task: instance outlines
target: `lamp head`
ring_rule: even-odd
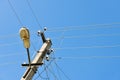
[[[30,46],[30,37],[29,30],[27,28],[23,27],[24,28],[21,28],[19,32],[20,34],[21,39],[23,40],[24,46],[25,48],[29,48]]]

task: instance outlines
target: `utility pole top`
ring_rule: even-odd
[[[41,65],[45,63],[42,63],[43,60],[46,55],[49,51],[51,47],[52,43],[50,39],[48,38],[47,40],[45,37],[44,32],[40,32],[39,30],[38,35],[41,36],[43,43],[42,47],[38,50],[40,51],[37,51],[35,58],[32,60],[34,61],[32,61],[28,64],[22,64],[22,66],[27,66],[27,69],[21,79],[22,80],[32,80],[33,77],[40,65],[41,67]],[[27,57],[30,59],[29,57],[31,56]]]

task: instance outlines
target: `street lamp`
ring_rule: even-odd
[[[21,28],[19,32],[20,34],[21,39],[23,40],[24,46],[26,48],[28,56],[29,66],[31,66],[30,55],[29,51],[30,45],[30,36],[29,31],[26,27],[22,27],[24,28]]]
[[[20,29],[20,36],[23,41],[24,45],[25,48],[29,48],[30,46],[30,37],[29,30],[26,28],[24,27]]]

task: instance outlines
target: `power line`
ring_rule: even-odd
[[[120,56],[79,56],[75,57],[71,56],[73,57],[60,57],[52,58],[55,60],[60,59],[58,60],[65,59],[76,59],[74,60],[79,59],[120,59]],[[6,62],[8,63],[4,63],[0,65],[1,66],[3,66],[11,64],[18,64],[18,62]],[[38,71],[39,77],[41,76],[42,78],[41,74],[44,72],[45,72],[46,67],[48,68],[50,65],[48,65],[44,68],[45,69],[41,72]],[[44,79],[46,79],[45,77]],[[35,80],[36,80],[36,79],[35,78]]]
[[[20,44],[20,42],[12,42],[14,43],[9,43],[1,44],[0,47],[8,46]]]
[[[63,32],[66,32],[68,28],[69,29],[70,28],[71,30],[75,30],[73,28],[75,28],[75,27],[71,27],[71,28],[70,27],[65,27],[66,28],[60,29],[58,28],[58,30],[55,30],[55,29],[48,29],[48,33],[50,31],[50,32],[54,32],[54,31],[57,32],[59,30],[61,31],[62,30]],[[12,38],[12,37],[15,37],[19,35],[19,33],[16,34],[16,33],[15,34],[2,35],[2,36],[0,36],[0,39],[4,39],[4,38]],[[101,25],[101,26],[104,25],[104,26],[110,27],[110,28],[112,27],[115,28],[115,26],[108,26],[108,25],[120,24],[120,23],[111,23],[111,24],[98,24],[98,25]],[[110,35],[117,35],[117,34],[111,34],[109,35],[109,34],[105,34],[106,36],[108,35],[109,37]],[[87,25],[83,25],[87,27],[92,26],[92,25],[88,25],[88,26]],[[100,36],[102,36],[103,35],[104,36],[104,34],[101,35],[100,33]],[[37,34],[33,32],[32,34]],[[93,36],[97,36],[97,35],[93,35]],[[8,0],[8,2],[11,2]],[[13,11],[14,11],[14,8],[13,8]],[[11,3],[9,3],[11,5]],[[120,34],[118,34],[119,36]],[[91,27],[89,28],[90,29]],[[15,12],[16,13],[16,12]],[[18,17],[19,18],[19,17]],[[95,26],[95,25],[94,25]],[[118,27],[119,27],[119,26]],[[83,28],[84,28],[84,27]],[[104,28],[104,27],[103,27]],[[99,36],[99,35],[98,35]],[[63,37],[63,36],[62,36]],[[69,37],[69,36],[68,36]],[[61,38],[61,37],[60,38]]]
[[[86,58],[120,58],[120,56],[80,56],[80,57],[57,57],[57,58],[56,57],[51,57],[51,59],[56,60],[56,59],[84,59],[84,58],[86,59]],[[20,52],[19,54],[17,51],[16,53],[6,54],[5,52],[4,55],[0,55],[0,58],[4,58],[4,57],[10,57],[10,56],[23,56],[26,52]],[[49,63],[49,65],[46,66],[49,66],[51,64],[51,62]],[[22,53],[22,54],[21,54]]]
[[[79,56],[75,57],[71,56],[72,57],[54,57],[53,59],[55,60],[60,59],[58,60],[65,59],[76,59],[74,60],[79,59],[120,59],[120,56]],[[44,79],[47,79],[41,76],[41,74],[46,71],[44,70],[49,67],[51,64],[51,63],[47,65],[46,66],[42,72],[39,72],[38,70],[38,77],[35,77],[37,78],[33,80],[37,80],[39,76],[40,77]],[[18,62],[8,62],[6,63],[0,64],[0,66],[4,66],[14,64],[18,64]],[[13,56],[15,55],[10,55]],[[18,54],[17,53],[17,55],[18,55]],[[8,56],[8,55],[7,54],[7,56]]]
[[[64,39],[63,38],[61,38],[60,43],[58,46],[58,48],[60,48],[62,44]],[[61,35],[61,37],[63,37],[64,37],[65,31],[63,31]]]
[[[47,68],[52,75],[54,76],[55,80],[59,80],[56,75],[51,69]]]
[[[54,60],[53,58],[44,68],[40,73],[39,71],[39,75],[33,80],[37,80],[40,76],[41,78],[42,73],[45,72],[45,71],[51,64]]]
[[[94,34],[96,35],[92,34],[94,35],[85,35],[73,36],[67,36],[63,38],[80,38],[83,37],[81,38],[86,37],[98,37],[111,36],[120,36],[120,34]]]
[[[68,49],[69,51],[69,49],[73,50],[85,48],[111,48],[120,47],[120,45],[109,45],[111,46],[107,45],[103,45],[105,46],[87,46],[75,47],[70,47],[58,48],[53,48],[56,50],[64,50]],[[9,56],[7,57],[12,56],[23,55],[25,54],[15,54],[18,52],[10,54],[1,55],[0,57],[6,57]],[[26,52],[21,52],[24,53]]]
[[[34,12],[34,10],[33,10],[29,1],[30,0],[26,0],[29,7],[36,21],[38,25],[41,29],[42,30],[43,29],[42,26],[41,27],[37,17]]]
[[[53,57],[50,58],[54,60],[59,59],[83,59],[86,58],[84,59],[89,58],[120,58],[120,56],[87,56],[73,57],[57,57],[57,59],[54,55]],[[19,52],[13,52],[15,53],[8,54],[4,53],[4,55],[0,55],[0,58],[8,57],[13,56],[21,56],[25,54],[27,52],[23,52],[17,53]],[[51,63],[50,61],[49,65],[47,65],[48,67]],[[22,54],[21,55],[21,53],[22,53]]]
[[[47,78],[42,77],[39,71],[40,70],[37,71],[38,77],[37,77],[33,80],[37,80],[40,76],[41,79],[47,80]]]
[[[0,35],[0,39],[2,39],[13,38],[13,37],[16,38],[14,37],[18,38],[19,34],[20,33],[16,33],[12,34]],[[37,34],[35,32],[31,32],[33,33],[31,35]]]
[[[50,80],[49,75],[48,77],[48,72],[46,67],[45,60],[43,66],[44,64],[44,67],[46,74],[48,80]]]
[[[14,37],[18,37],[18,34],[6,34],[8,35],[4,35],[0,36],[0,39],[5,39]]]
[[[56,58],[53,59],[55,59],[54,62],[55,66],[56,65],[57,70],[60,80],[61,80],[61,77],[59,71],[60,70],[68,80],[71,80],[63,71],[57,64],[55,60],[56,60]],[[53,57],[56,57],[55,56],[55,55],[53,52]],[[59,69],[59,70],[58,71],[58,69]]]
[[[15,64],[20,64],[17,62],[8,62],[6,63],[2,62],[4,63],[0,64],[1,67],[4,66],[10,65],[8,66]]]
[[[44,70],[39,74],[41,74],[48,69],[55,78],[57,80],[58,80],[56,75],[49,69],[49,67],[55,59],[51,59],[49,63],[47,64],[48,65],[44,64]],[[47,79],[49,80],[51,78]],[[47,75],[48,77],[48,72]]]
[[[88,25],[74,26],[67,26],[66,30],[64,27],[59,27],[61,28],[57,27],[58,28],[55,27],[51,29],[48,29],[48,31],[53,32],[59,31],[63,31],[67,30],[65,31],[72,30],[80,30],[87,29],[91,29],[104,28],[116,28],[114,27],[120,28],[120,26],[111,26],[114,25],[120,25],[120,22],[116,23],[106,24],[98,24]]]
[[[16,53],[12,53],[12,54],[4,54],[4,55],[0,55],[0,58],[4,58],[4,57],[10,57],[10,56],[21,56],[24,55],[25,52],[20,52],[19,54],[17,51]],[[22,54],[21,54],[22,53]]]
[[[74,31],[87,30],[100,29],[102,29],[105,28],[103,29],[107,28],[105,29],[115,28],[115,26],[111,26],[107,27],[77,27],[64,29],[58,29],[48,30],[48,32],[60,32],[67,31],[65,32],[70,31]],[[120,28],[120,26],[117,26],[117,28]]]
[[[87,46],[75,47],[69,47],[57,48],[53,48],[56,50],[62,50],[71,49],[71,50],[84,48],[109,48],[120,47],[120,44],[116,45],[110,45],[98,46]]]
[[[21,44],[23,42],[11,42],[9,43],[5,43],[0,45],[0,47],[9,46]],[[31,43],[34,50],[36,51],[36,49],[34,45],[33,44],[33,40]],[[35,39],[34,41],[36,41]]]
[[[8,2],[10,6],[16,17],[21,26],[23,26],[23,25],[17,13],[12,5],[13,4],[9,1],[11,0],[8,0]]]
[[[72,36],[68,35],[70,36],[64,36],[62,35],[58,37],[57,35],[57,38],[55,37],[51,38],[53,39],[57,39],[70,38],[78,38],[91,37],[98,37],[111,36],[120,36],[120,33],[113,33],[111,34],[96,34],[86,35],[88,34],[84,35],[74,36],[70,35]],[[8,39],[15,37],[19,36],[17,35],[19,34],[14,34],[16,35],[12,34],[10,35],[6,35],[0,36],[0,39],[5,39],[10,38]],[[32,35],[33,35],[33,34],[32,33]]]
[[[91,35],[85,35],[73,36],[61,36],[56,38],[56,37],[51,38],[54,39],[60,39],[71,38],[75,38],[73,39],[78,38],[83,38],[96,37],[102,37],[106,36],[104,37],[109,36],[120,36],[120,34],[118,33],[116,34],[97,34],[93,35],[95,34]]]
[[[17,33],[13,34],[9,34],[0,36],[0,39],[9,38],[15,37],[19,35],[19,33],[15,34]],[[112,34],[108,35],[110,34],[105,34],[93,35],[94,36],[103,36],[101,35],[105,36],[103,35],[108,36],[106,35],[111,36],[109,35],[113,36],[116,35],[120,35],[119,33],[117,34]],[[67,27],[63,29],[62,32],[65,33],[67,31]],[[55,32],[53,31],[57,32],[59,32],[57,31],[61,29],[59,29],[57,30],[54,30],[52,31],[48,30],[48,33],[50,31],[51,32]],[[33,32],[32,31],[32,35],[37,33]],[[60,38],[63,37],[62,34]],[[71,28],[71,30],[75,30],[73,29]],[[115,28],[115,27],[114,26],[114,28]],[[89,29],[90,29],[90,28],[89,27]],[[78,28],[78,30],[79,30],[79,29]],[[83,34],[83,36],[84,36],[84,35]]]
[[[79,47],[81,46],[77,47],[69,47],[57,48],[53,48],[56,50],[61,50],[70,49],[74,49],[87,48],[109,48],[120,47],[120,44],[116,44],[118,45],[106,45],[98,46],[100,45],[90,46],[83,46]],[[18,42],[13,42],[15,43],[10,43],[6,44],[8,43],[4,44],[1,44],[0,47],[7,46],[15,45],[20,44],[22,43],[20,42],[16,43]]]
[[[71,80],[66,74],[58,65],[56,62],[54,62],[55,64],[58,68],[64,75],[68,80]]]
[[[59,79],[62,80],[60,73],[57,67],[56,67]],[[55,58],[54,62],[55,62],[57,58],[56,59],[54,52],[51,56],[51,58]]]
[[[55,59],[111,59],[116,58],[114,59],[119,58],[120,58],[120,56],[79,56],[75,57],[59,57]]]
[[[62,80],[60,73],[57,67],[56,67],[58,75],[60,80]]]
[[[43,77],[41,76],[39,70],[38,73],[39,74],[41,79],[47,80],[49,78]]]

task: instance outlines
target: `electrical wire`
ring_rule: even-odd
[[[49,64],[45,66],[44,70],[40,72],[38,71],[37,71],[38,73],[38,77],[41,77],[43,79],[47,79],[41,76],[43,73],[43,72],[45,72],[45,69],[49,67],[51,64],[53,62],[56,60],[67,59],[76,59],[74,60],[79,59],[120,59],[120,56],[79,56],[75,57],[71,56],[72,57],[52,57],[53,60],[55,60],[49,63]],[[9,62],[5,63],[5,62],[1,64],[0,65],[0,66],[4,66],[14,64],[20,64],[17,62]],[[24,55],[22,54],[11,55],[13,54],[9,55],[4,55],[3,57],[13,56],[20,55]],[[39,79],[36,77],[37,78],[33,80],[35,80]],[[1,59],[1,55],[0,57]]]
[[[0,44],[0,47],[9,46],[20,44],[20,42],[12,42],[14,43],[10,43]]]
[[[120,58],[120,56],[82,56],[78,57],[56,57],[58,58],[54,57],[52,57],[50,58],[54,60],[61,59],[80,59],[93,58]],[[0,55],[0,58],[8,57],[12,56],[10,57],[17,56],[23,56],[23,55],[27,53],[25,52],[21,52],[19,53],[18,52],[9,54],[4,53],[4,55]],[[51,61],[50,64],[47,66],[51,65]],[[22,53],[22,54],[21,55],[21,53]]]
[[[49,70],[49,66],[47,69],[48,69],[50,73],[54,76],[55,80],[59,80],[54,72],[50,69]]]
[[[19,38],[19,33],[13,33],[15,34],[11,34],[1,35],[0,38],[1,39],[14,38]],[[31,32],[31,35],[37,34],[34,32],[35,31]]]
[[[58,47],[59,49],[63,43],[64,38],[60,38],[61,40],[60,39],[60,43]],[[64,37],[64,35],[67,29],[67,27],[65,27],[65,29],[62,33],[61,37]],[[57,76],[52,72],[50,71],[53,75],[55,78],[56,79],[58,80]],[[60,74],[59,77],[61,80]],[[55,58],[55,55],[54,56]],[[66,75],[65,74],[65,76],[66,76]]]
[[[60,80],[62,80],[60,73],[57,67],[56,67],[58,75]]]
[[[31,40],[31,44],[35,52],[37,52],[37,50],[32,41]]]
[[[97,34],[95,35],[86,35],[72,36],[63,36],[56,38],[51,38],[53,39],[65,39],[74,38],[72,39],[77,38],[85,38],[83,37],[87,38],[92,37],[97,37],[110,36],[120,36],[120,34]],[[1,44],[0,47],[9,46],[14,45],[21,44],[21,42],[13,42],[9,43]],[[60,46],[63,42],[63,40],[61,40],[60,42]],[[34,46],[32,41],[32,48],[33,46],[36,52],[36,50]]]
[[[120,47],[120,44],[116,45],[109,45],[97,46],[87,46],[75,47],[69,47],[57,48],[53,48],[56,50],[66,50],[71,49],[72,50],[77,49],[90,48],[109,48]]]
[[[39,75],[34,79],[36,80],[40,77],[42,76],[39,76],[42,75],[45,71],[45,69],[49,67],[54,60],[53,58],[44,68],[41,72],[38,73],[41,74]]]
[[[47,78],[42,77],[39,71],[40,70],[37,71],[38,77],[37,77],[33,80],[37,80],[39,77],[44,80],[47,80]],[[36,72],[35,71],[35,73],[36,73]]]
[[[61,80],[62,80],[60,73],[57,67],[56,66],[56,71],[58,74],[58,79]],[[52,70],[53,72],[55,68],[55,66],[53,69],[52,65],[50,65]],[[54,61],[55,61],[55,60],[54,59]]]
[[[116,23],[106,24],[98,24],[88,25],[74,26],[70,27],[72,26],[67,26],[66,30],[63,26],[62,28],[60,27],[61,28],[57,27],[56,29],[56,27],[52,29],[47,30],[50,32],[64,31],[75,30],[91,29],[95,29],[104,28],[116,28],[114,27],[120,28],[120,26],[111,26],[114,25],[120,25],[120,22]]]
[[[78,38],[91,37],[98,37],[111,36],[120,36],[120,33],[112,33],[110,34],[96,34],[86,35],[88,34],[84,35],[74,36],[71,35],[67,36],[60,36],[58,37],[57,35],[57,38],[56,37],[52,37],[52,39],[59,39],[68,38]],[[15,37],[19,38],[17,36],[19,35],[3,35],[5,36],[0,36],[0,39],[4,39],[8,38],[9,39]]]
[[[88,29],[93,28],[91,27],[89,26],[99,26],[97,25],[101,26],[107,26],[109,28],[115,28],[115,26],[110,27],[112,26],[109,25],[115,25],[120,24],[119,22],[117,23],[106,24],[102,24],[90,25],[85,25],[83,26],[89,27],[91,28]],[[13,34],[10,34],[2,36],[0,36],[0,39],[6,38],[10,38],[15,37],[19,35],[19,33],[15,34],[17,33]],[[64,27],[62,30],[64,32],[68,31],[66,30],[70,28],[71,30],[75,30],[72,28],[75,28],[75,26],[71,27]],[[58,30],[55,30],[57,29],[48,29],[48,33],[50,31],[51,33],[52,31],[53,30],[54,33],[54,31],[58,32],[59,29],[60,31],[61,29],[58,28]],[[10,4],[11,8],[13,8],[12,10],[15,11],[13,7],[12,6],[10,1],[8,0],[9,4]],[[32,32],[32,34],[37,34],[34,32]],[[118,29],[120,26],[117,26]],[[79,27],[81,27],[80,25]],[[28,3],[29,3],[30,2],[28,2]],[[17,12],[15,12],[15,13],[16,13]],[[19,17],[18,18],[19,20]],[[84,28],[85,27],[83,27],[83,28]],[[96,28],[97,28],[98,27],[96,27]],[[105,27],[103,27],[103,28],[104,28]],[[103,35],[104,35],[104,34],[103,33]],[[116,35],[117,35],[117,34],[116,33]],[[119,35],[119,34],[118,33],[118,35]],[[28,0],[27,0],[27,1],[28,1]]]
[[[46,72],[47,79],[50,80],[49,76],[48,75],[48,71],[47,70],[45,61],[44,60],[44,64],[43,64],[45,72]]]
[[[120,56],[78,56],[76,57],[59,57],[55,59],[115,59],[120,58]]]
[[[105,35],[105,37],[109,36],[107,37],[112,36],[120,36],[120,34],[118,33],[114,34],[102,34],[90,35],[86,35],[72,36],[61,36],[56,38],[54,37],[51,39],[60,39],[61,40],[60,43],[60,47],[63,42],[63,39],[70,39],[74,38],[72,39],[79,38],[84,38],[97,37],[104,37]],[[8,46],[20,44],[23,42],[13,42],[9,43],[1,44],[0,47]],[[32,42],[32,46],[36,52],[36,50],[34,46],[32,41],[31,44]],[[1,37],[0,37],[1,40],[3,38]],[[9,36],[9,38],[13,38],[11,37]],[[35,39],[34,41],[36,41]],[[6,38],[7,38],[7,37],[6,36]]]
[[[22,42],[9,42],[11,43],[0,44],[0,47],[9,46],[15,45],[22,44]],[[33,42],[37,41],[35,40],[31,42],[33,48],[36,52],[35,46],[34,48]]]
[[[58,57],[53,59],[57,59],[56,60],[58,59],[60,60],[63,59],[120,59],[120,56],[83,56],[79,57]],[[15,63],[9,62],[5,63],[0,64],[0,66],[2,66],[10,64],[18,64],[18,62],[13,62]],[[42,70],[44,71],[41,73],[39,71],[39,74],[41,74],[46,71]],[[48,67],[47,65],[46,67]],[[46,79],[45,77],[44,79]]]
[[[54,62],[55,64],[58,68],[64,75],[66,78],[66,79],[71,80],[66,74],[58,65],[54,60]]]
[[[36,16],[34,11],[33,8],[32,8],[30,3],[29,0],[26,0],[29,7],[36,21],[36,22],[41,29],[42,30],[43,29],[41,25],[40,27],[40,24],[38,20],[37,16]]]
[[[61,79],[56,75],[58,75],[55,70],[55,66],[53,69],[52,63],[49,68],[52,68],[50,69],[54,74],[55,72],[56,80],[63,80]]]
[[[8,2],[10,6],[10,7],[14,13],[20,25],[23,26],[23,25],[19,17],[12,4],[10,1],[11,0],[8,0]]]
[[[59,48],[60,48],[62,44],[64,39],[62,38],[61,38],[60,43],[58,47]],[[65,31],[63,31],[61,35],[62,36],[60,37],[64,37]],[[66,28],[66,27],[65,26],[65,28]]]
[[[73,47],[66,47],[58,48],[52,47],[56,50],[66,50],[71,49],[72,50],[76,49],[89,48],[109,48],[120,47],[120,44],[115,44],[117,45],[106,45],[98,46],[100,45],[90,46],[85,46]],[[14,42],[16,43],[5,44],[1,44],[0,47],[8,46],[20,44],[21,43],[18,43]]]
[[[37,51],[37,50],[32,41],[30,41],[31,43],[31,45],[34,51],[31,53],[33,53],[31,58],[34,58],[37,54],[36,55]]]
[[[54,63],[57,59],[55,56],[54,52],[52,53],[50,58],[55,60],[54,61]],[[57,67],[56,66],[56,70],[58,74],[59,79],[62,80],[60,73]]]
[[[83,37],[85,36],[86,37],[91,37],[104,36],[119,36],[120,34],[120,33],[113,33],[111,34],[101,34],[89,35],[90,36],[86,35],[79,35]],[[16,37],[20,34],[16,33],[18,34],[14,33],[16,34],[9,34],[0,36],[0,39],[3,39]],[[61,37],[56,37],[58,38],[54,37],[51,39],[58,39],[65,38],[69,38],[73,37],[74,38],[75,37],[76,38],[80,36],[67,36],[63,37],[65,36],[59,36]],[[36,34],[37,33],[33,32],[32,35]],[[63,33],[67,32],[65,31],[64,29]]]
[[[15,64],[20,64],[17,62],[9,62],[5,63],[1,63],[0,66],[0,67],[4,67],[8,65],[9,66]]]
[[[8,35],[4,35],[0,36],[0,40],[1,39],[13,38],[13,37],[16,38],[14,37],[18,38],[18,34],[6,34]]]
[[[17,51],[16,53],[12,53],[12,54],[4,54],[4,55],[0,55],[0,58],[9,57],[12,56],[13,57],[13,56],[23,56],[25,54],[25,52],[20,52],[19,54]],[[22,54],[21,54],[22,53]]]
[[[39,74],[41,79],[48,80],[49,80],[49,79],[41,76],[39,70],[38,73]]]
[[[115,28],[115,25],[114,27],[98,27],[96,28],[92,27],[86,28],[88,27],[78,27],[74,28],[76,27],[72,28],[70,28],[63,30],[65,29],[60,29],[56,30],[58,29],[54,30],[56,29],[53,30],[49,30],[48,32],[62,32],[67,31],[65,32],[70,31],[78,31],[83,30],[81,31],[86,30],[101,29],[105,29],[106,28],[106,29]],[[120,28],[120,27],[117,26],[117,28]]]
[[[86,59],[86,58],[120,58],[120,56],[80,56],[80,57],[58,57],[56,58],[56,57],[51,57],[51,59],[56,60],[56,59],[84,59],[85,58]],[[12,54],[6,54],[4,53],[4,55],[0,55],[0,58],[9,57],[12,56],[13,57],[13,56],[23,56],[26,52],[20,52],[19,54],[17,51],[16,53],[12,53]],[[48,66],[51,64],[51,61],[50,63]],[[22,53],[22,54],[21,53]]]
[[[116,36],[120,36],[120,34],[118,33],[115,33],[111,34],[97,34],[93,35],[95,34],[91,35],[85,35],[73,36],[61,36],[56,38],[56,37],[51,38],[54,39],[64,39],[62,38],[67,39],[71,38],[69,39],[74,38],[72,39],[79,38],[83,38],[96,37],[103,37]]]

